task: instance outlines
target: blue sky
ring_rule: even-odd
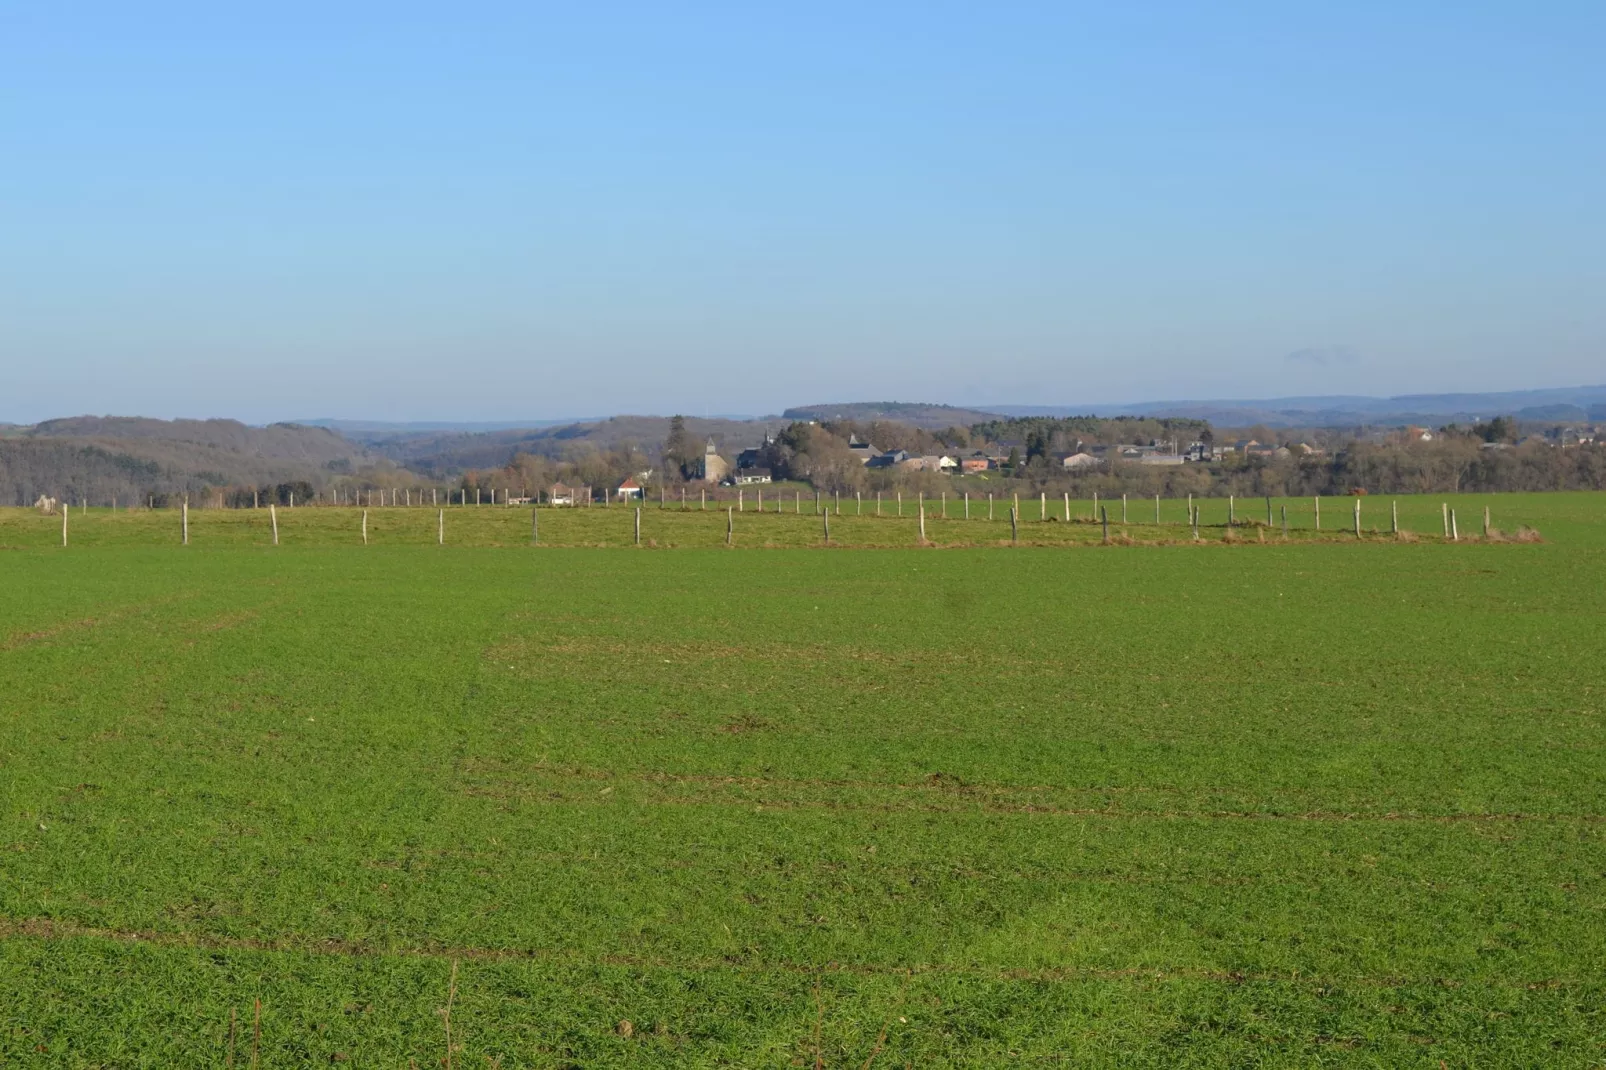
[[[87,412],[204,416],[495,420],[622,412],[770,412],[793,403],[869,399],[1085,404],[1162,398],[1507,389],[1606,381],[1606,64],[1606,5],[1591,3],[1124,4],[927,2],[762,4],[52,4],[0,1],[0,421]]]

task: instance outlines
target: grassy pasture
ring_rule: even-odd
[[[260,1065],[442,1066],[449,999],[454,1066],[1359,1065],[1598,1066],[1606,1056],[1606,599],[1606,494],[1454,498],[1465,538],[1488,502],[1500,528],[1538,527],[1544,544],[1438,541],[1439,499],[1400,499],[1402,523],[1426,539],[1152,548],[726,553],[722,517],[643,516],[683,553],[608,552],[631,541],[628,510],[541,511],[544,549],[524,550],[529,510],[453,510],[442,550],[430,510],[371,510],[371,546],[352,545],[350,510],[281,510],[281,547],[263,549],[264,514],[193,511],[191,547],[178,548],[173,512],[72,515],[72,548],[51,547],[60,519],[0,513],[0,665],[0,1065],[222,1066],[234,1010],[238,1066],[250,1060],[253,1000],[262,1001]],[[907,546],[913,520],[842,517],[843,542]],[[739,516],[776,547],[812,545],[819,518]],[[1034,538],[1096,542],[1096,526],[1036,523]],[[1007,521],[946,543],[1007,541]]]
[[[365,511],[369,546],[436,546],[444,525],[444,544],[455,547],[529,546],[532,538],[531,507],[307,507],[277,510],[280,546],[362,546]],[[1482,510],[1489,506],[1495,531],[1510,535],[1523,526],[1592,524],[1598,494],[1482,495],[1361,499],[1363,539],[1391,535],[1391,504],[1398,504],[1401,530],[1424,539],[1443,539],[1441,504],[1456,510],[1461,541],[1481,538]],[[1281,540],[1286,508],[1289,541],[1353,541],[1353,498],[1329,498],[1322,501],[1319,531],[1313,499],[1271,499],[1269,524],[1267,499],[1199,499],[1201,542],[1228,539],[1229,510],[1238,525],[1231,535],[1240,541]],[[68,545],[87,547],[164,546],[182,541],[182,522],[178,509],[120,511],[74,508],[68,518]],[[825,536],[823,519],[812,500],[768,497],[761,512],[751,494],[735,517],[732,545],[738,548],[797,548],[822,546]],[[899,548],[919,545],[918,501],[883,501],[879,517],[874,502],[841,501],[841,513],[828,501],[831,544],[841,548]],[[617,505],[577,508],[540,507],[537,534],[544,547],[599,547],[634,546],[634,506]],[[728,502],[709,502],[707,508],[648,502],[641,505],[643,548],[712,548],[725,546]],[[998,546],[1010,543],[1009,501],[995,500],[990,522],[985,501],[972,500],[968,521],[961,501],[926,501],[926,543],[936,547]],[[1104,532],[1090,500],[1069,502],[1070,523],[1065,523],[1066,500],[1022,499],[1019,545],[1054,546],[1101,543]],[[1158,524],[1154,500],[1129,500],[1123,523],[1121,501],[1098,503],[1109,517],[1112,540],[1144,543],[1192,541],[1187,501],[1161,501]],[[272,546],[272,520],[268,509],[193,509],[188,513],[191,548]],[[23,509],[0,510],[0,549],[61,547],[61,518]]]

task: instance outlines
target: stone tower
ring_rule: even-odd
[[[724,479],[729,473],[729,463],[718,454],[715,441],[711,437],[706,443],[705,452],[698,466],[697,478],[705,482],[718,483]]]

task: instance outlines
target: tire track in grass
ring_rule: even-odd
[[[1060,982],[1091,980],[1201,981],[1228,984],[1273,984],[1324,989],[1350,987],[1378,988],[1437,987],[1453,989],[1471,985],[1525,989],[1531,991],[1595,987],[1599,982],[1581,978],[1505,979],[1308,974],[1300,972],[1218,970],[1201,967],[995,967],[958,963],[897,964],[832,962],[804,963],[785,960],[759,961],[735,956],[678,959],[615,953],[591,956],[560,948],[511,949],[444,946],[378,947],[351,941],[227,937],[209,933],[129,930],[85,926],[59,918],[0,918],[0,940],[62,941],[84,939],[212,951],[229,951],[359,958],[454,960],[489,962],[529,962],[702,972],[836,974],[872,977],[951,976],[997,981]]]

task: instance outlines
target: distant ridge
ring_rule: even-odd
[[[1005,414],[1000,410],[986,410],[931,403],[914,403],[883,401],[810,405],[788,408],[781,415],[788,420],[816,420],[893,421],[931,429],[938,429],[984,422]]]
[[[592,421],[558,423],[537,427],[527,425],[492,431],[465,431],[350,433],[351,437],[398,464],[418,472],[438,476],[473,468],[494,467],[509,463],[519,453],[558,459],[579,447],[607,450],[629,445],[657,453],[670,433],[670,417],[622,415]],[[785,421],[775,417],[763,420],[685,417],[685,430],[697,444],[712,438],[722,449],[737,450],[759,444],[767,434],[781,430]]]
[[[42,493],[105,504],[114,498],[126,503],[151,495],[192,494],[227,486],[254,486],[292,482],[316,487],[333,476],[357,472],[380,461],[362,446],[330,429],[285,423],[256,427],[226,419],[168,421],[135,417],[81,416],[48,420],[0,434],[0,504],[27,505]]]
[[[1503,392],[1419,394],[1379,397],[1338,395],[1248,399],[1180,400],[1111,405],[994,405],[990,409],[1009,416],[1121,415],[1201,418],[1221,426],[1344,427],[1385,424],[1468,422],[1505,414],[1522,420],[1556,422],[1606,420],[1606,385]]]
[[[450,432],[473,433],[529,429],[597,421],[604,417],[583,417],[550,420],[468,421],[383,421],[325,418],[290,421],[299,425],[324,428],[354,437],[413,434],[424,432]]]

